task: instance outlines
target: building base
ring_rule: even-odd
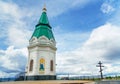
[[[25,80],[56,80],[56,75],[37,75],[33,76],[27,76],[26,75]]]

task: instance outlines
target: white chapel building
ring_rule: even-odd
[[[28,52],[28,59],[26,71],[26,80],[55,80],[56,78],[56,52],[57,48],[56,47],[56,43],[55,39],[53,35],[52,28],[49,23],[46,11],[47,11],[45,7],[44,6],[43,11],[39,20],[36,26],[35,25],[35,29],[29,41]]]

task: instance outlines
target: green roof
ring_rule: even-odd
[[[34,37],[38,38],[42,36],[46,36],[49,40],[51,39],[55,40],[53,35],[51,26],[50,26],[46,12],[46,9],[44,8],[41,16],[38,23],[35,27],[35,29],[31,38]]]
[[[48,24],[49,24],[48,18],[46,12],[42,12],[42,14],[40,18],[39,23]]]

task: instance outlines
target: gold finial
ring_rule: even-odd
[[[44,3],[43,12],[46,12],[47,11],[46,7],[46,3],[45,5]]]

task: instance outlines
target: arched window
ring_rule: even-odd
[[[50,63],[50,71],[53,71],[53,60],[51,60]]]
[[[30,71],[34,70],[33,69],[33,58],[30,62],[29,72]]]

